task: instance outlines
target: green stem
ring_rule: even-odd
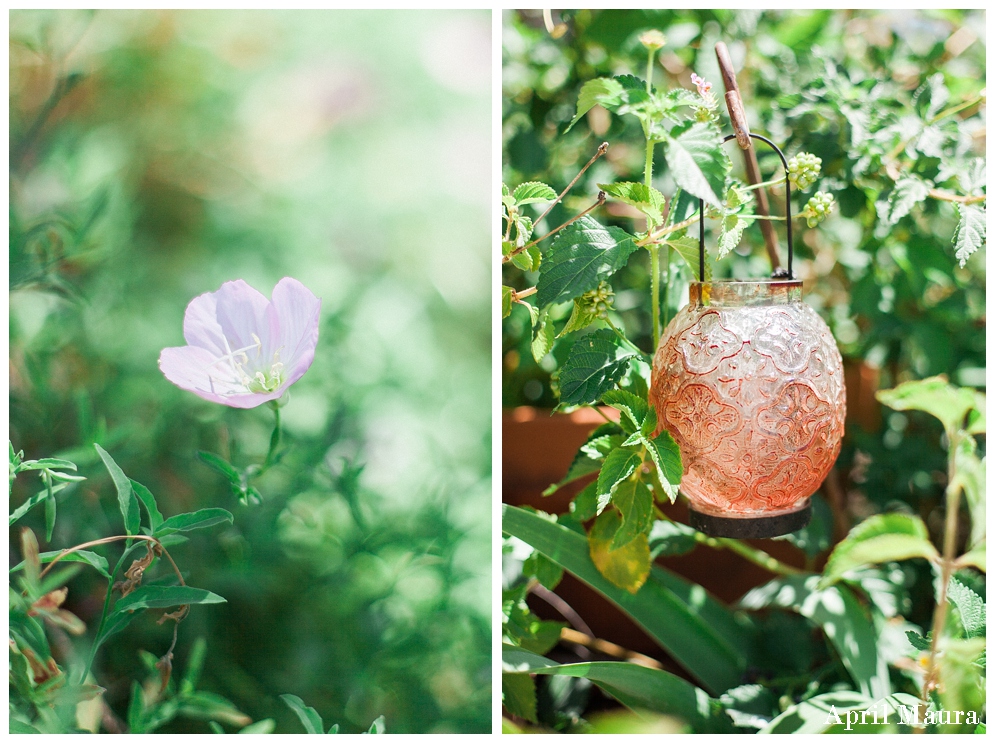
[[[673,248],[667,243],[667,248],[665,270],[666,280],[663,286],[663,319],[662,324],[663,328],[667,327],[669,320],[669,301],[670,287],[672,282],[672,278],[670,268]]]
[[[105,624],[113,592],[114,578],[122,567],[133,547],[140,546],[137,544],[126,545],[126,546],[121,556],[110,575],[108,582],[108,586],[100,617],[94,637],[94,642],[81,678],[80,683],[83,683],[90,673],[97,652],[102,642],[99,641]]]
[[[655,141],[647,136],[646,143],[646,148],[644,166],[644,182],[647,188],[651,188],[652,183],[653,165],[653,152],[655,144]]]
[[[714,538],[718,545],[738,554],[753,563],[774,573],[782,575],[798,575],[805,572],[780,561],[763,551],[752,547],[740,540],[725,538]],[[709,537],[705,539],[714,539]]]
[[[258,474],[260,474],[271,466],[274,462],[277,449],[279,445],[281,436],[280,419],[280,411],[277,401],[271,401],[269,406],[273,409],[275,417],[274,428],[271,436],[269,449],[262,468]]]
[[[773,180],[750,185],[741,187],[736,190],[743,191],[750,191],[762,188],[771,187],[785,183],[786,179],[784,176]]]
[[[648,247],[650,254],[651,270],[651,292],[652,314],[653,347],[654,351],[659,343],[660,335],[660,270],[659,247],[657,244],[650,244]]]
[[[610,319],[606,317],[604,320],[606,323],[624,343],[639,354],[644,360],[649,360],[649,357],[630,340],[614,325]]]

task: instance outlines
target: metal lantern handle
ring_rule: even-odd
[[[786,212],[786,226],[788,250],[787,271],[786,277],[778,276],[779,270],[774,272],[773,278],[785,278],[789,280],[793,280],[793,242],[791,216],[790,183],[788,176],[788,163],[781,149],[775,144],[764,136],[749,132],[748,136],[766,143],[776,152],[780,159],[784,168],[785,174]],[[705,236],[704,213],[704,199],[699,199],[700,218],[699,223],[699,279],[704,282],[705,270]],[[725,143],[735,138],[735,133],[726,137],[721,141]]]

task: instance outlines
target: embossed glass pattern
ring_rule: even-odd
[[[845,391],[841,357],[827,324],[801,298],[801,281],[733,281],[691,284],[690,303],[676,315],[665,330],[654,359],[650,400],[656,409],[660,428],[670,431],[680,447],[685,468],[681,487],[696,511],[714,516],[750,518],[781,515],[801,509],[821,484],[838,455],[844,429]]]

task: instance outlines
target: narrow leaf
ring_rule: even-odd
[[[158,537],[170,534],[208,527],[221,523],[233,523],[233,515],[226,510],[218,508],[206,508],[194,512],[181,514],[166,519],[154,533]]]
[[[323,720],[315,709],[305,704],[301,698],[291,694],[283,694],[279,696],[287,705],[297,715],[308,734],[324,734]]]
[[[125,528],[127,535],[133,535],[139,532],[141,521],[138,499],[133,491],[131,482],[109,454],[100,445],[95,443],[94,446],[108,471],[113,481],[117,491],[119,507],[124,521]]]
[[[134,611],[139,609],[162,608],[184,605],[221,603],[227,602],[224,598],[207,590],[186,586],[174,586],[150,584],[141,586],[128,595],[118,599],[114,606],[115,612]]]
[[[131,485],[136,496],[144,507],[149,516],[151,529],[154,534],[163,522],[163,518],[158,508],[154,497],[148,488],[134,480],[131,480]]]

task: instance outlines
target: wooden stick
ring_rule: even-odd
[[[742,148],[747,177],[751,185],[763,182],[749,130],[735,73],[726,45],[721,41],[714,45],[726,92],[725,99],[738,144]],[[768,220],[761,219],[759,222],[773,270],[775,272],[781,267],[778,240],[773,224]],[[770,216],[770,208],[765,189],[756,189],[756,213],[762,216]]]

